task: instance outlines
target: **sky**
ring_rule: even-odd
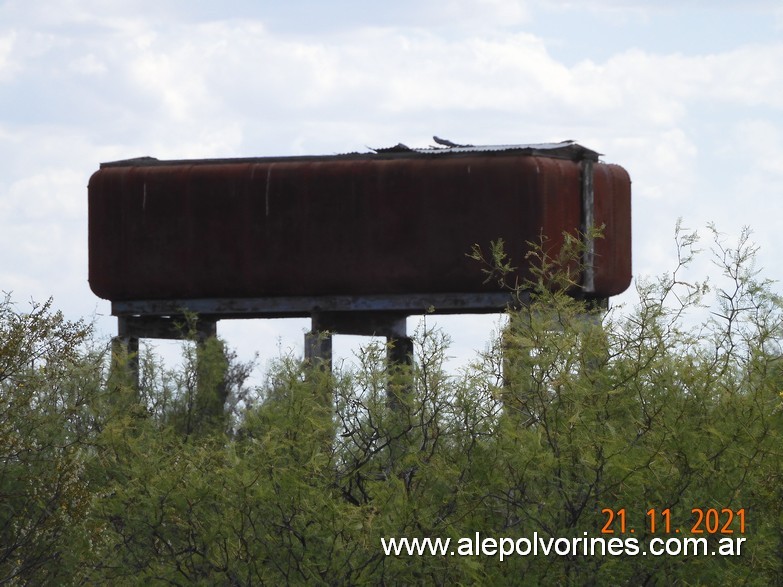
[[[20,310],[50,297],[67,318],[94,321],[99,336],[110,337],[117,329],[108,301],[95,297],[87,283],[87,181],[102,162],[147,155],[163,159],[333,154],[394,145],[430,146],[434,135],[478,145],[575,140],[628,170],[633,182],[633,273],[640,280],[675,268],[674,226],[678,222],[703,234],[709,221],[730,238],[747,225],[760,249],[758,265],[771,280],[783,277],[783,259],[776,248],[783,217],[783,5],[777,0],[399,0],[395,2],[340,0],[223,0],[0,0],[0,291],[9,292]],[[258,351],[262,363],[283,353],[301,353],[308,320],[221,321],[218,333],[246,359]],[[456,365],[484,349],[499,321],[496,316],[427,318],[450,336]],[[357,343],[354,337],[335,337],[337,356],[349,356]],[[409,319],[410,331],[422,321],[416,317]]]

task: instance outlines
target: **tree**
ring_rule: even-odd
[[[28,312],[19,311],[7,295],[0,303],[0,583],[36,584],[53,583],[68,579],[73,559],[70,548],[83,539],[76,527],[88,509],[91,489],[81,484],[85,460],[82,450],[91,443],[94,415],[91,411],[94,391],[99,387],[102,356],[82,355],[81,350],[90,335],[90,328],[82,322],[71,322],[51,309],[51,299],[42,305],[32,304]]]
[[[712,228],[711,251],[718,270],[707,279],[692,279],[693,266],[700,258],[697,234],[677,228],[678,264],[670,274],[636,283],[637,303],[605,312],[573,294],[579,241],[553,258],[542,244],[532,246],[526,259],[537,267],[530,282],[513,285],[522,304],[508,312],[506,326],[472,365],[455,374],[445,371],[448,337],[423,326],[416,332],[414,363],[388,370],[385,346],[375,342],[360,350],[358,365],[331,374],[289,355],[272,365],[265,385],[254,394],[241,387],[243,368],[220,344],[200,347],[186,342],[182,369],[168,372],[149,352],[142,355],[139,391],[108,368],[109,352],[90,345],[83,325],[67,323],[47,308],[37,319],[55,326],[33,329],[33,317],[6,309],[2,317],[2,417],[0,421],[1,571],[4,580],[19,583],[100,584],[499,584],[579,585],[736,583],[758,585],[783,583],[783,460],[780,447],[783,428],[783,300],[753,266],[756,250],[745,231],[732,246]],[[704,538],[711,553],[726,538],[746,540],[739,556],[642,555],[654,538],[682,545],[680,538]],[[447,554],[384,555],[382,538],[450,538]],[[512,261],[497,245],[486,260],[488,275],[501,279]],[[500,558],[497,540],[510,540],[516,551]],[[226,371],[240,384],[223,389]],[[605,550],[609,538],[621,545],[616,554]],[[524,551],[533,541],[540,547],[537,555]],[[476,532],[487,549],[476,553]],[[213,351],[212,360],[190,360]]]

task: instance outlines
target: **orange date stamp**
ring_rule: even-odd
[[[668,508],[662,509],[650,508],[643,517],[634,518],[640,523],[638,527],[650,534],[679,534],[685,530],[694,535],[719,535],[746,534],[746,513],[744,508],[736,510],[728,508],[691,508],[691,519],[685,525],[672,523],[672,511]],[[625,508],[604,508],[600,511],[605,517],[605,522],[601,530],[601,534],[634,534],[638,529]]]

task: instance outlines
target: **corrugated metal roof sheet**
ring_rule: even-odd
[[[471,153],[493,153],[512,152],[571,159],[585,159],[598,160],[600,153],[587,148],[571,140],[555,143],[515,144],[495,145],[464,145],[444,146],[450,142],[436,139],[441,145],[424,148],[411,148],[401,143],[389,148],[372,149],[378,153],[388,154],[393,153],[417,153],[427,155],[441,155]]]
[[[440,145],[423,148],[412,148],[402,143],[390,147],[380,148],[371,148],[372,153],[351,153],[317,156],[287,156],[265,157],[208,159],[188,160],[160,160],[149,156],[102,163],[100,167],[121,167],[136,166],[140,167],[187,164],[192,165],[241,164],[254,162],[263,163],[281,161],[314,161],[332,159],[362,159],[375,156],[390,157],[410,157],[435,155],[440,156],[491,153],[495,154],[512,153],[533,155],[578,161],[585,159],[597,161],[601,154],[570,140],[556,143],[513,144],[497,145],[478,145],[456,144],[439,139]],[[447,143],[456,146],[443,146]]]

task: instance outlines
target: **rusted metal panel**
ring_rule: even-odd
[[[595,224],[597,228],[603,227],[603,237],[595,240],[594,276],[596,291],[607,297],[621,293],[627,289],[632,280],[631,215],[631,180],[626,170],[619,165],[605,164],[595,164],[594,169],[594,210]]]
[[[364,296],[442,293],[476,293],[494,291],[496,284],[484,284],[480,266],[466,256],[475,242],[486,248],[491,241],[503,238],[509,251],[520,264],[527,244],[545,234],[554,251],[562,242],[562,232],[575,232],[582,223],[582,179],[580,162],[565,156],[542,156],[519,150],[469,151],[453,153],[415,153],[167,162],[148,158],[105,164],[92,176],[89,186],[89,282],[96,295],[111,300],[231,299],[306,296]],[[597,242],[593,296],[606,297],[622,292],[630,281],[630,179],[622,168],[595,162],[595,224],[606,224],[605,237]],[[522,265],[518,278],[529,274]]]

